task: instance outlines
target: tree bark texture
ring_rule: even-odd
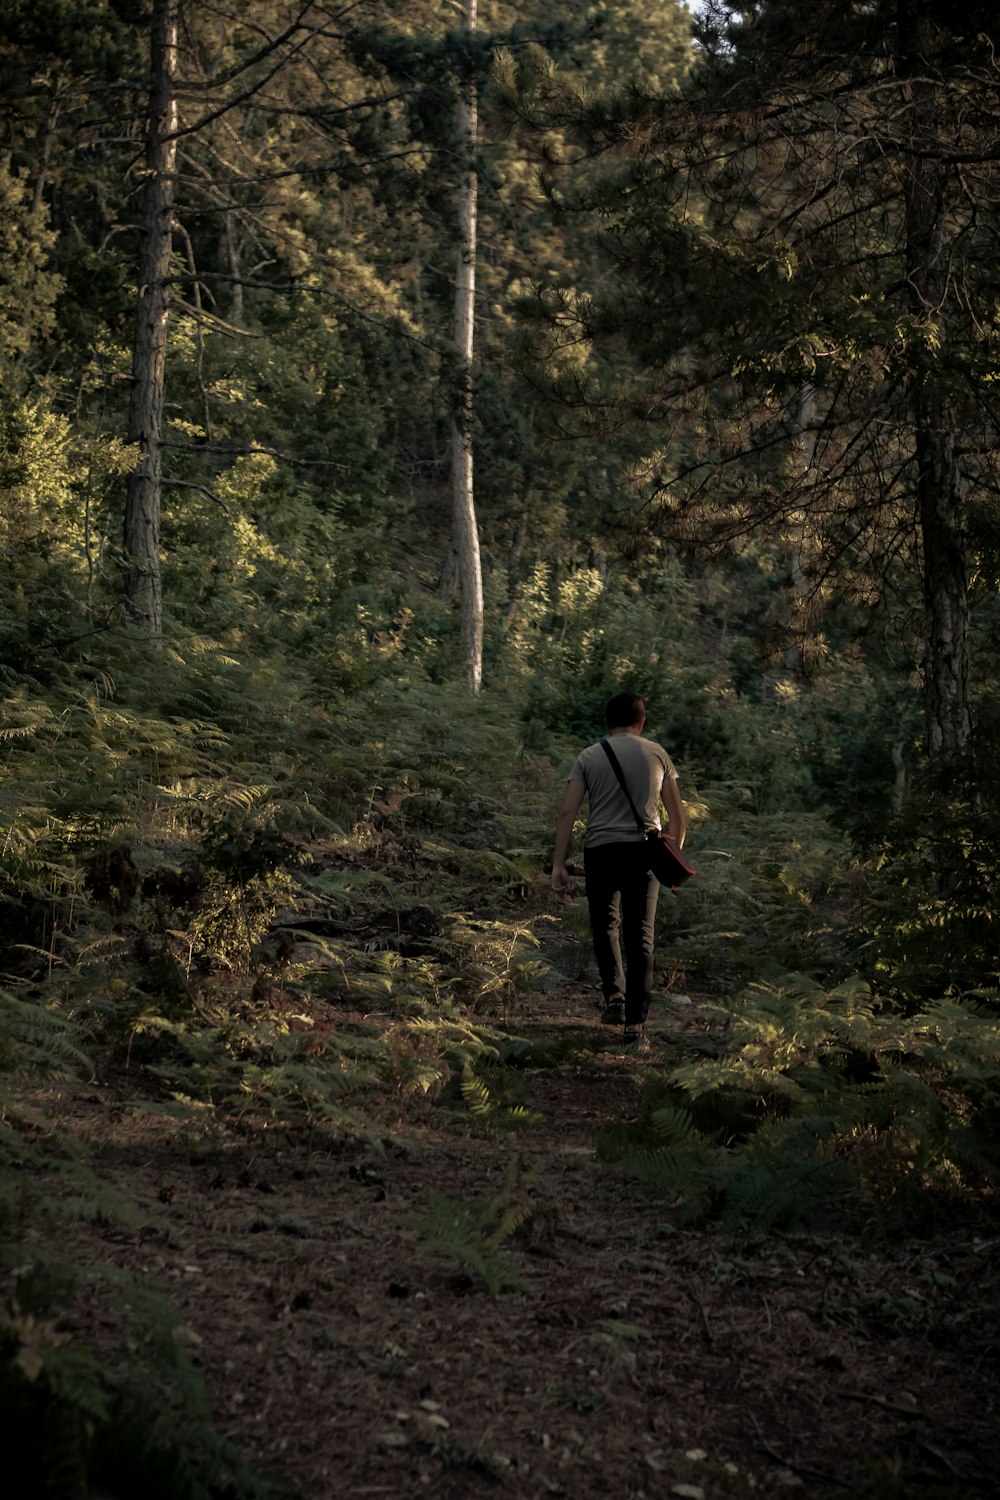
[[[168,280],[172,247],[172,221],[176,151],[177,107],[174,84],[176,69],[179,0],[157,0],[153,10],[151,44],[151,74],[135,331],[134,335],[128,440],[139,447],[138,462],[128,478],[124,527],[126,607],[131,618],[156,638],[162,631],[162,589],[160,567],[161,450],[168,309]]]
[[[919,352],[922,341],[928,350],[935,341],[940,352],[947,346],[950,260],[947,232],[946,169],[927,147],[936,134],[937,87],[932,80],[936,30],[923,0],[899,0],[900,66],[905,101],[913,115],[910,136],[914,147],[904,185],[908,295],[915,345],[909,392],[916,471],[916,506],[923,552],[924,652],[924,703],[930,761],[939,774],[947,774],[961,763],[971,736],[969,681],[968,554],[963,532],[961,485],[955,447],[955,418],[939,374],[931,373]]]
[[[915,401],[915,431],[918,468],[918,502],[923,551],[923,588],[925,627],[924,692],[928,745],[932,763],[945,772],[959,765],[968,746],[972,730],[969,697],[968,555],[962,532],[961,509],[953,427],[947,402],[922,397]]]
[[[459,243],[457,257],[454,314],[458,365],[452,428],[453,529],[460,585],[462,637],[467,683],[472,694],[478,693],[481,688],[484,604],[480,545],[475,505],[472,443],[473,405],[474,312],[477,244],[477,178],[474,158],[477,135],[477,95],[474,81],[462,81],[458,117],[460,148],[467,158],[462,174],[459,208]],[[478,0],[464,0],[463,29],[469,33],[476,30]]]

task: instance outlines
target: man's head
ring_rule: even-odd
[[[605,721],[608,729],[641,727],[645,718],[645,704],[643,699],[632,693],[620,692],[607,701],[605,712]]]

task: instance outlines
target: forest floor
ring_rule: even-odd
[[[142,1274],[180,1310],[220,1429],[309,1500],[503,1495],[587,1500],[776,1495],[967,1496],[993,1494],[1000,1461],[997,1384],[997,1242],[958,1229],[896,1247],[836,1233],[774,1237],[755,1247],[705,1231],[677,1230],[666,1205],[644,1197],[594,1154],[601,1128],[634,1114],[646,1070],[669,1064],[679,1036],[701,1026],[696,999],[661,999],[651,1020],[652,1052],[623,1057],[616,1032],[599,1026],[592,991],[568,984],[520,1004],[511,1030],[534,1041],[579,1044],[553,1050],[571,1059],[526,1073],[524,1102],[543,1117],[515,1135],[485,1132],[462,1101],[396,1101],[375,1142],[344,1147],[271,1128],[184,1142],[173,1119],[138,1109],[122,1080],[59,1087],[44,1101],[86,1148],[101,1177],[127,1194],[149,1220],[134,1228],[110,1221],[79,1225],[72,1258]],[[473,1210],[501,1199],[505,1190],[531,1198],[534,1214],[495,1251],[521,1285],[492,1295],[474,1268],[433,1253],[419,1235],[438,1193]],[[331,1009],[322,1020],[347,1028],[380,1019]],[[95,1308],[88,1338],[112,1337]]]

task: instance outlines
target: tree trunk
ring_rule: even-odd
[[[959,484],[948,404],[920,391],[914,403],[919,511],[923,550],[923,586],[925,627],[924,700],[928,745],[932,765],[946,777],[962,763],[971,735],[971,717],[968,699],[969,665],[968,618],[968,557],[962,533]]]
[[[176,151],[177,107],[174,89],[177,49],[177,16],[179,0],[156,0],[152,19],[151,74],[136,318],[134,338],[128,440],[140,448],[137,464],[128,478],[124,528],[126,606],[130,617],[156,638],[162,631],[162,594],[159,547],[161,492],[161,452],[168,303],[168,279],[172,245],[172,218]]]
[[[903,81],[903,96],[911,112],[910,139],[913,149],[904,188],[908,293],[915,345],[909,392],[916,470],[916,500],[923,552],[924,652],[924,705],[931,766],[946,779],[959,767],[970,741],[968,605],[969,566],[962,521],[961,489],[954,440],[955,423],[948,398],[941,388],[940,359],[948,344],[949,248],[946,239],[948,213],[944,195],[946,170],[927,147],[934,140],[937,103],[932,64],[938,40],[934,25],[922,0],[899,0],[900,70]]]
[[[467,683],[473,695],[481,688],[484,602],[479,537],[475,506],[472,443],[473,395],[474,311],[477,240],[477,179],[474,159],[477,133],[477,99],[475,83],[471,79],[462,83],[458,117],[460,148],[468,158],[462,174],[455,302],[455,340],[458,352],[457,386],[452,424],[452,473],[454,537],[460,583],[462,634]],[[463,31],[476,31],[476,0],[464,0]]]
[[[220,263],[223,273],[232,278],[228,314],[230,322],[238,326],[243,322],[244,308],[241,257],[241,247],[238,241],[236,214],[231,210],[226,210],[223,216],[223,223],[220,241]]]
[[[789,561],[789,625],[793,642],[785,649],[784,662],[789,671],[805,676],[807,665],[807,642],[812,635],[809,605],[810,581],[808,571],[808,555],[810,544],[810,521],[805,503],[789,519],[786,531],[785,545]],[[816,413],[815,389],[811,381],[804,380],[800,383],[796,421],[798,429],[795,457],[798,483],[803,489],[807,487],[815,453],[816,437],[814,428]]]

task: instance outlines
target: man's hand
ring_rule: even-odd
[[[551,883],[554,890],[561,895],[575,895],[575,887],[566,868],[566,860],[575,819],[584,798],[585,786],[582,781],[570,780],[558,815],[551,875]]]
[[[660,798],[668,814],[668,824],[667,837],[674,843],[679,851],[683,849],[687,830],[687,820],[676,777],[669,777],[664,779],[661,790]]]

